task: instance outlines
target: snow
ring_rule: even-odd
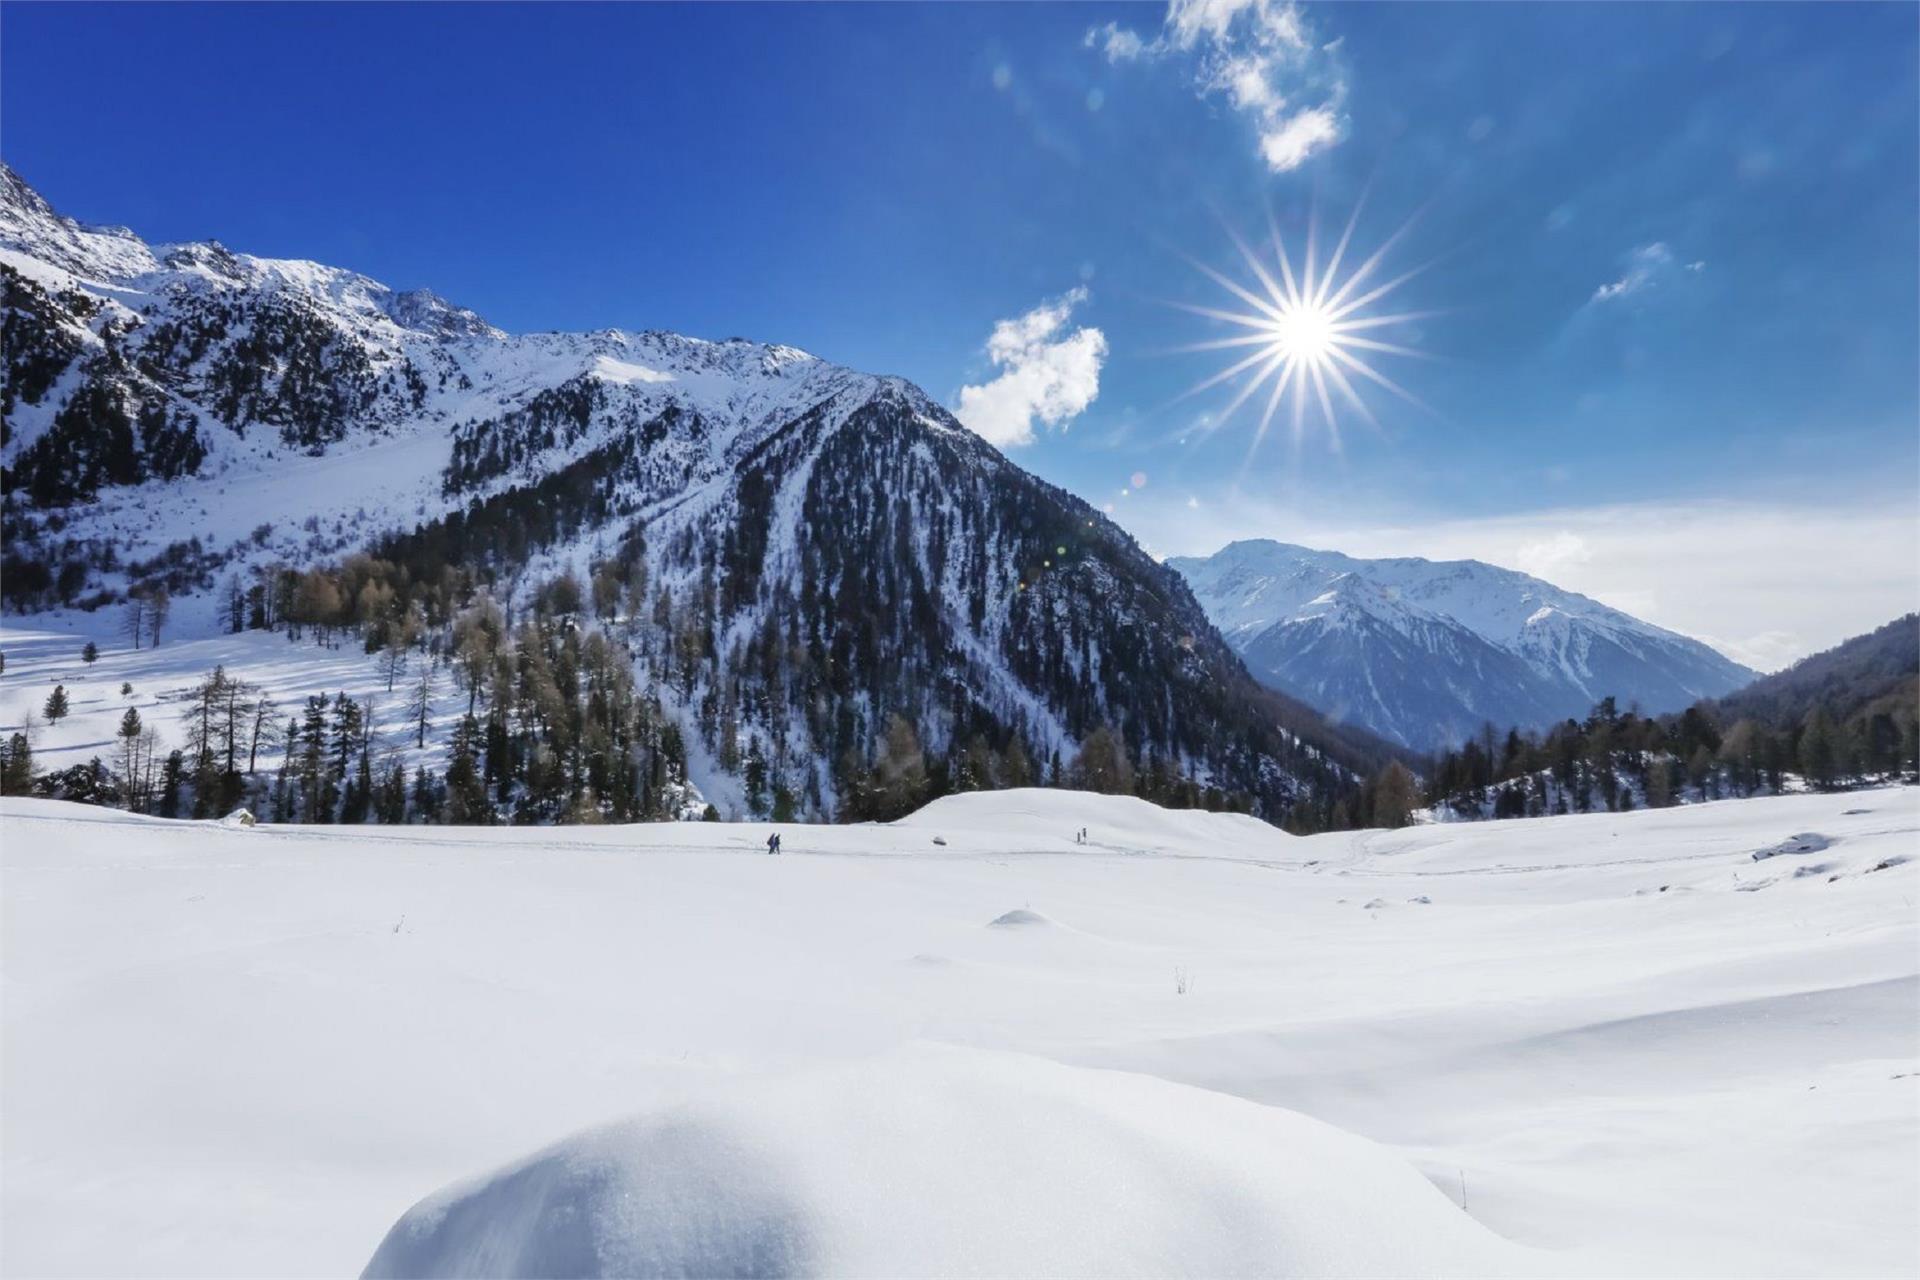
[[[675,379],[672,374],[602,355],[596,358],[593,367],[595,375],[607,381],[623,385],[639,382],[653,383],[670,382]]]
[[[1885,790],[1293,839],[1235,815],[1165,813],[1130,799],[1035,791],[947,798],[898,825],[781,828],[786,858],[764,855],[768,827],[697,823],[570,829],[318,828],[172,823],[46,801],[0,801],[2,1272],[9,1274],[334,1275],[362,1269],[410,1205],[435,1197],[383,1258],[409,1270],[474,1247],[473,1210],[513,1247],[581,1249],[583,1236],[512,1215],[565,1204],[619,1257],[735,1258],[751,1242],[824,1273],[1495,1273],[1886,1275],[1920,1270],[1920,918],[1920,791]],[[1817,831],[1823,852],[1754,863],[1753,852]],[[1047,923],[991,927],[1016,911]]]
[[[1584,714],[1604,696],[1653,714],[1680,710],[1701,698],[1719,696],[1750,681],[1755,675],[1709,647],[1528,575],[1476,561],[1435,562],[1417,558],[1367,560],[1264,540],[1232,542],[1212,557],[1171,559],[1217,627],[1258,677],[1336,717],[1352,720],[1390,740],[1423,749],[1457,743],[1484,721],[1530,729]],[[1376,667],[1391,678],[1375,684]]]
[[[1558,660],[1536,651],[1564,647],[1569,629],[1603,634],[1619,642],[1641,641],[1701,654],[1732,669],[1732,664],[1699,642],[1635,618],[1583,596],[1519,572],[1476,561],[1431,561],[1416,557],[1365,559],[1265,540],[1248,540],[1233,543],[1210,558],[1177,558],[1170,561],[1189,581],[1222,633],[1252,635],[1290,617],[1313,616],[1331,586],[1348,577],[1376,588],[1371,597],[1396,607],[1379,611],[1388,620],[1403,612],[1450,619],[1493,645],[1536,661]]]
[[[702,1096],[567,1140],[453,1192],[428,1198],[397,1223],[367,1267],[367,1276],[1054,1275],[1371,1276],[1538,1274],[1555,1269],[1555,1259],[1510,1245],[1474,1221],[1404,1162],[1368,1142],[1296,1113],[1132,1074],[1069,1067],[1024,1055],[918,1045],[859,1063],[767,1081],[733,1081]]]
[[[4,165],[0,165],[0,261],[54,292],[76,289],[112,305],[137,336],[177,319],[181,305],[218,294],[242,314],[220,346],[240,340],[265,299],[282,294],[378,374],[391,375],[378,397],[346,425],[345,436],[315,451],[285,443],[271,421],[229,428],[189,395],[179,403],[197,416],[208,457],[194,476],[110,488],[62,513],[66,536],[116,542],[124,561],[146,561],[173,543],[194,537],[238,571],[277,560],[303,565],[358,549],[388,527],[410,528],[527,477],[515,471],[472,491],[446,492],[443,483],[457,429],[468,422],[486,424],[525,407],[536,395],[588,375],[603,384],[610,401],[579,440],[538,462],[557,467],[676,405],[700,418],[700,476],[675,478],[670,494],[640,493],[641,504],[684,493],[721,474],[771,432],[837,395],[845,400],[840,416],[897,383],[835,366],[793,347],[736,340],[716,342],[655,331],[510,335],[423,289],[400,293],[359,273],[313,262],[235,254],[212,242],[160,246],[160,257],[129,230],[87,228],[58,214]],[[80,380],[70,373],[36,406],[26,406],[0,457],[11,465],[62,408]],[[409,364],[421,380],[420,402],[394,377]]]
[[[121,718],[130,707],[158,732],[166,749],[186,746],[186,698],[217,666],[264,691],[277,704],[279,725],[299,717],[309,696],[343,693],[374,708],[375,759],[441,771],[454,724],[467,709],[467,693],[457,686],[452,668],[414,649],[390,692],[377,655],[366,654],[357,637],[347,636],[335,647],[321,647],[312,636],[291,642],[285,634],[260,631],[208,635],[215,601],[202,597],[179,600],[160,646],[135,649],[116,629],[121,610],[51,612],[0,627],[0,650],[7,662],[0,680],[0,736],[19,731],[32,713],[34,762],[42,771],[64,769],[96,758],[113,767]],[[417,731],[407,707],[423,663],[432,666],[431,707],[424,749],[416,749]],[[41,717],[44,703],[56,684],[66,686],[71,711],[51,726]],[[90,666],[82,661],[82,648],[91,639],[99,648],[99,660]],[[279,766],[278,748],[258,761],[264,774]],[[175,631],[202,638],[172,639]]]

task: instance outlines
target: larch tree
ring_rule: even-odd
[[[171,604],[170,596],[164,586],[155,588],[147,600],[147,626],[150,639],[150,646],[157,648],[160,643],[163,629],[169,617]]]
[[[148,601],[144,593],[137,591],[129,593],[122,619],[122,629],[131,641],[135,650],[139,649],[146,630]]]

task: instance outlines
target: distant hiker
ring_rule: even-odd
[[[770,835],[767,842],[768,852],[771,855],[778,855],[781,851],[781,837],[777,832]]]

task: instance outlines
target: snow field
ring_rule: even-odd
[[[418,749],[407,705],[428,654],[412,649],[390,692],[377,655],[365,653],[358,636],[344,635],[336,648],[320,647],[311,632],[298,642],[268,631],[215,634],[207,597],[190,597],[175,602],[175,615],[158,648],[145,645],[137,651],[117,630],[119,610],[53,612],[35,616],[28,627],[12,625],[0,630],[6,668],[0,679],[0,735],[18,731],[32,713],[35,766],[43,772],[80,765],[97,755],[111,770],[119,747],[116,736],[124,712],[131,707],[161,735],[164,749],[184,749],[187,740],[186,697],[217,666],[265,691],[278,705],[278,726],[301,716],[308,696],[340,693],[375,706],[375,762],[399,757],[410,771],[419,764],[441,772],[452,729],[468,705],[449,665],[433,666],[432,705],[424,749]],[[49,725],[41,712],[56,684],[67,687],[70,715]],[[260,769],[271,775],[285,755],[278,747],[260,755]],[[90,666],[82,661],[82,649],[90,639],[99,647],[100,659]]]
[[[416,1215],[379,1257],[398,1271],[482,1254],[459,1204],[535,1272],[571,1257],[776,1258],[820,1272],[1346,1273],[1909,1274],[1920,1268],[1920,912],[1920,792],[1894,789],[1726,802],[1668,810],[1292,838],[1234,816],[1165,813],[1131,800],[1038,790],[952,798],[892,826],[784,828],[784,857],[765,856],[766,827],[706,823],[570,829],[220,828],[31,800],[0,803],[2,1271],[11,1274],[282,1275],[357,1272],[408,1208],[431,1194],[447,1215]],[[515,1224],[531,1205],[573,1205],[582,1236]],[[1828,840],[1820,852],[1753,861],[1754,852],[1811,832]],[[531,1160],[556,1172],[542,1188],[515,1174]]]

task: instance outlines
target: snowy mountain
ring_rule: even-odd
[[[1101,724],[1119,730],[1138,767],[1248,797],[1272,815],[1338,787],[1369,762],[1310,714],[1258,689],[1180,580],[1086,503],[1018,469],[912,384],[834,365],[793,347],[629,331],[511,335],[427,291],[400,292],[348,270],[237,253],[215,243],[151,246],[126,229],[87,227],[59,214],[13,172],[0,167],[0,280],[4,280],[7,381],[1,438],[9,609],[109,606],[137,587],[199,597],[209,620],[214,596],[371,551],[439,634],[482,591],[519,610],[559,576],[612,581],[617,600],[594,611],[621,627],[638,676],[683,720],[702,787],[745,812],[738,777],[755,760],[812,816],[841,811],[898,715],[938,767],[972,748],[1005,783],[1046,776]],[[349,598],[315,625],[368,623]]]
[[[1421,749],[1460,742],[1486,722],[1527,727],[1582,714],[1606,695],[1651,714],[1675,710],[1745,685],[1756,674],[1706,646],[1530,576],[1477,561],[1435,562],[1417,558],[1367,560],[1265,540],[1236,541],[1211,557],[1172,559],[1225,637],[1257,677],[1343,721],[1356,723],[1395,742]]]

